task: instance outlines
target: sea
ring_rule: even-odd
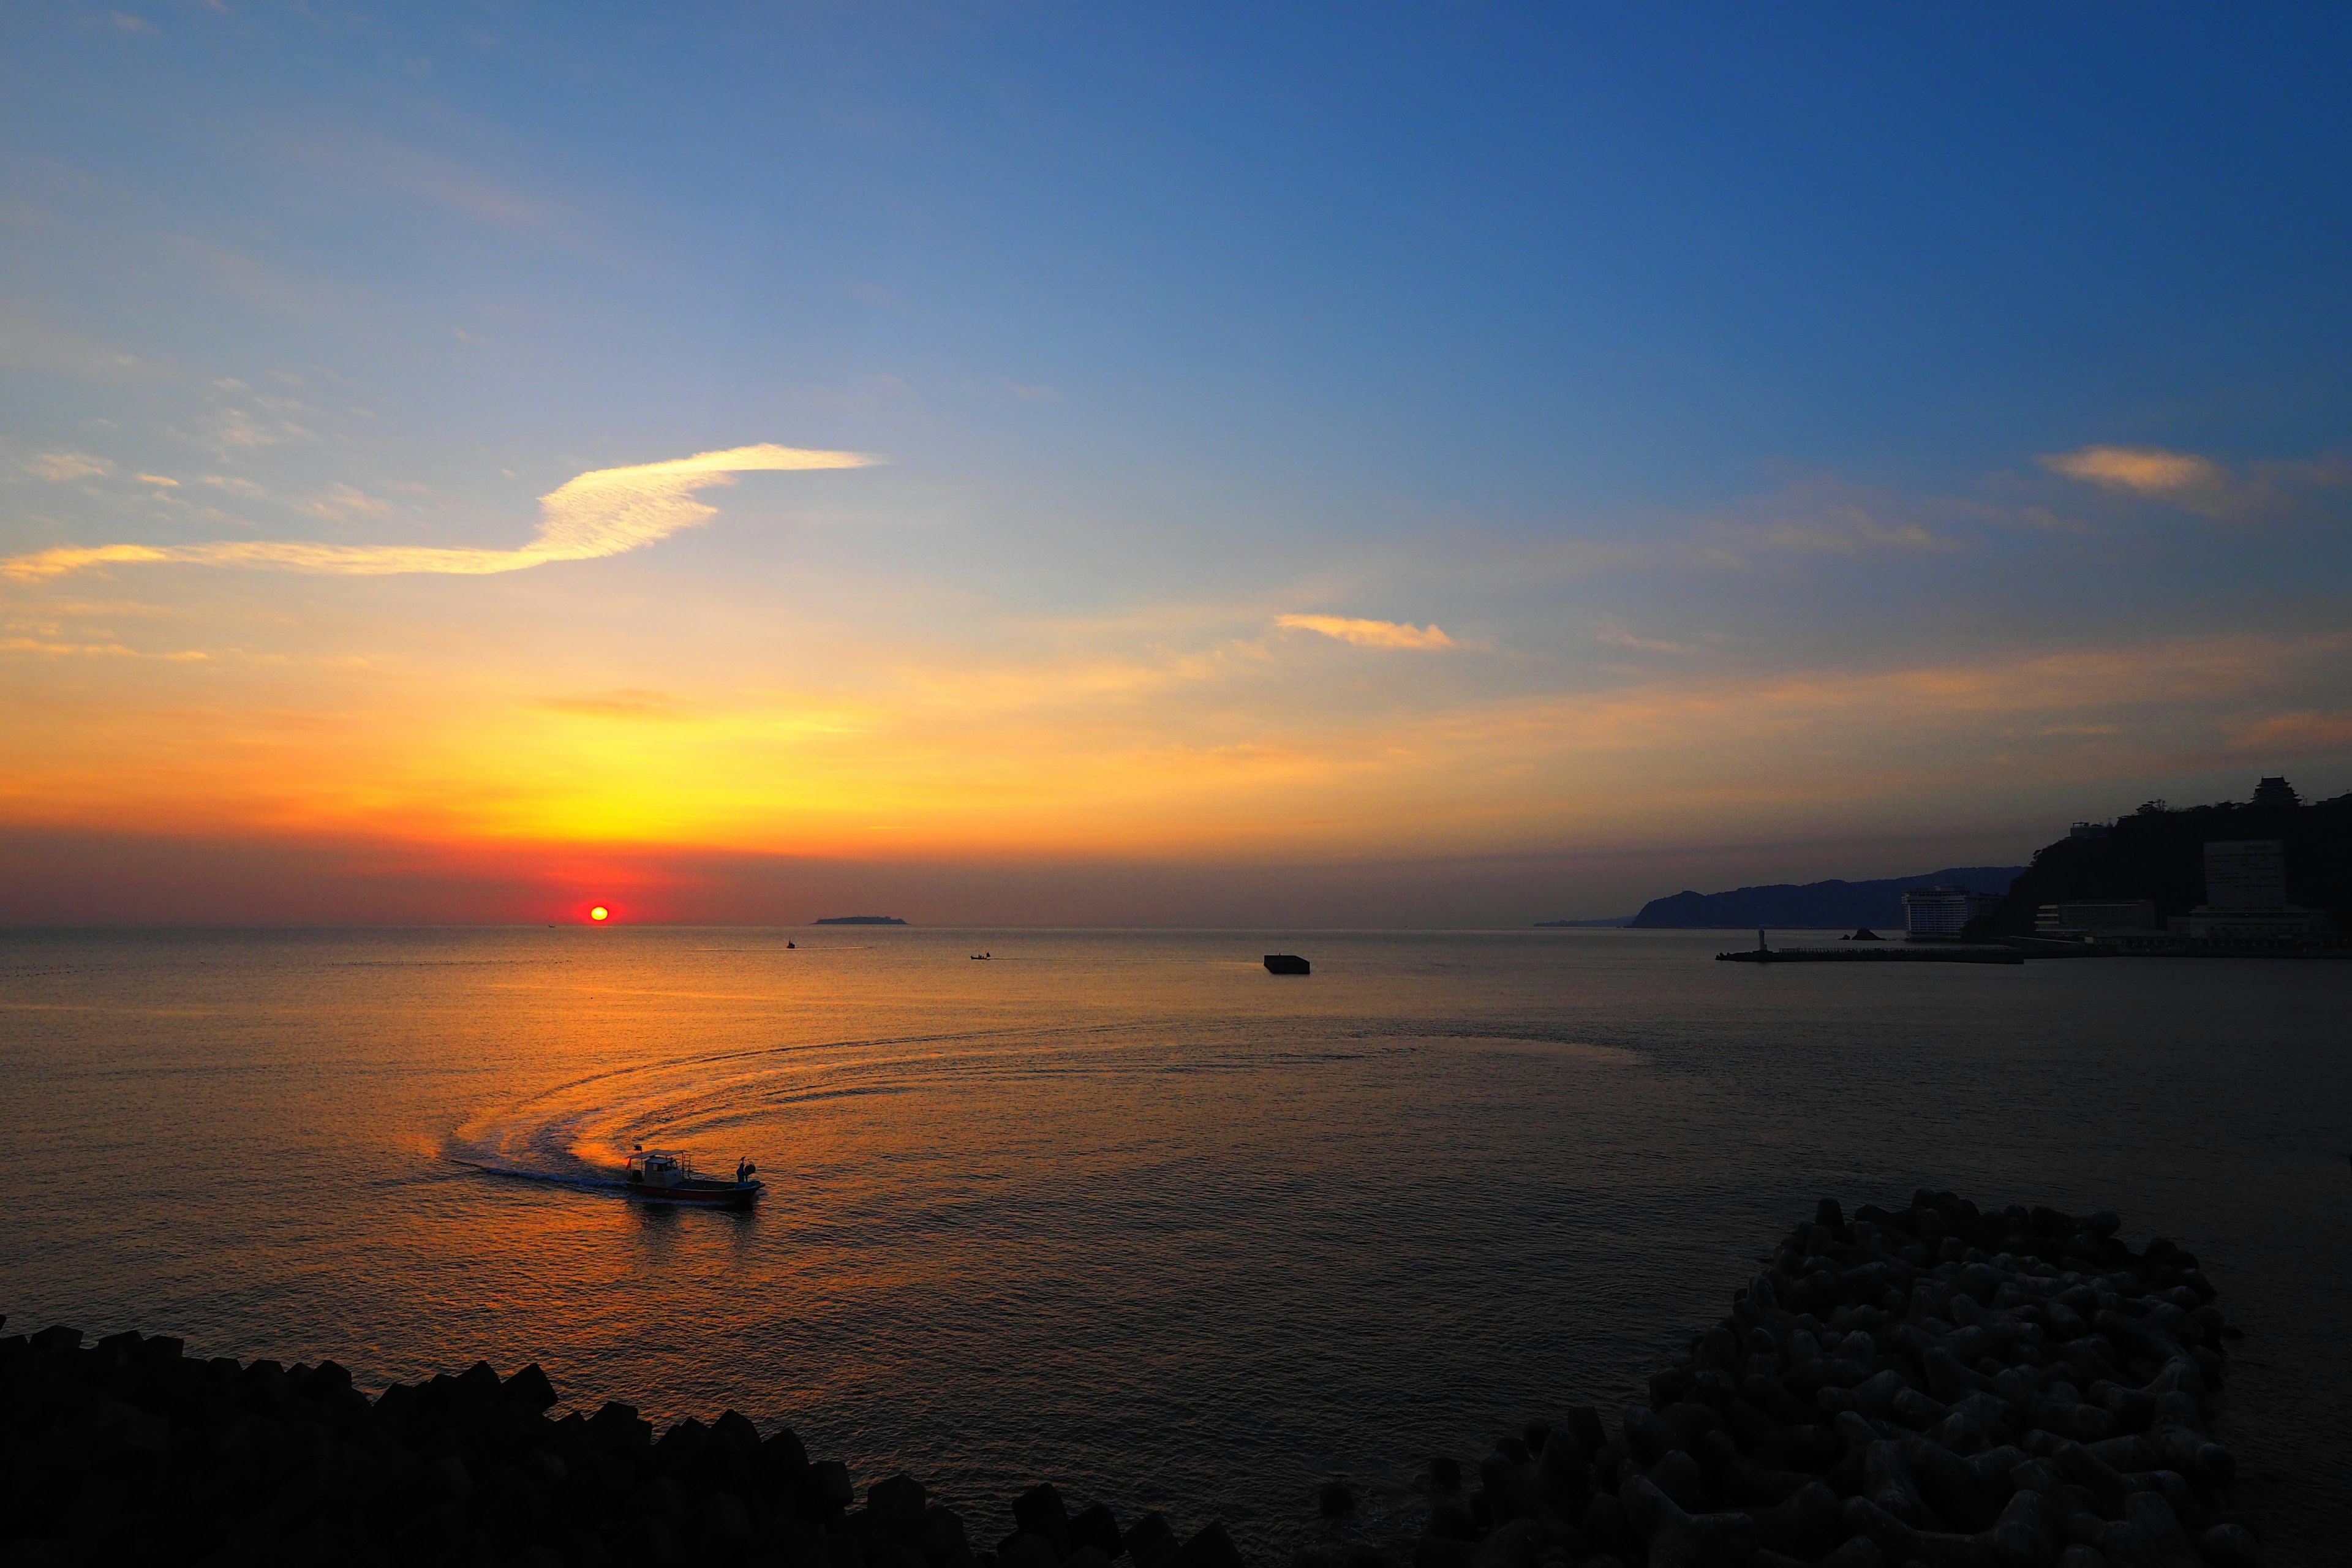
[[[859,1487],[906,1469],[992,1545],[1020,1489],[1050,1479],[1071,1503],[1164,1510],[1181,1532],[1220,1520],[1254,1561],[1279,1565],[1301,1546],[1414,1534],[1432,1456],[1477,1461],[1497,1436],[1586,1404],[1614,1422],[1822,1196],[1900,1207],[1916,1188],[2121,1215],[2135,1244],[2161,1233],[2196,1253],[2242,1328],[2218,1424],[2273,1563],[2336,1562],[2352,1530],[2352,963],[2085,959],[2017,966],[1720,964],[1748,932],[1078,931],[572,927],[0,931],[0,1307],[9,1333],[50,1324],[183,1335],[192,1353],[342,1363],[367,1390],[469,1366],[542,1364],[572,1409],[625,1400],[658,1423],[734,1409],[847,1462]],[[709,1171],[752,1159],[768,1191],[751,1212],[702,1212],[628,1202],[614,1170],[636,1143],[688,1151]],[[1345,1522],[1318,1518],[1318,1488],[1339,1479],[1360,1501]],[[1311,975],[1269,975],[1262,956],[1305,955]]]

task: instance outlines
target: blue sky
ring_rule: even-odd
[[[1064,789],[988,767],[958,787],[1021,803],[1003,842],[941,800],[899,802],[927,855],[1250,857],[1249,807],[1327,787],[1349,805],[1302,841],[1330,860],[1650,852],[1689,880],[1890,872],[2030,849],[2066,818],[2297,771],[2326,794],[2352,786],[2346,607],[2352,16],[2327,6],[1813,7],[285,6],[224,2],[17,12],[0,61],[0,553],[255,539],[510,549],[573,476],[761,443],[877,455],[874,468],[740,479],[709,522],[626,555],[475,583],[169,563],[100,565],[0,584],[7,700],[46,719],[74,770],[19,773],[3,801],[79,789],[180,835],[393,832],[360,806],[292,821],[226,774],[202,793],[142,784],[131,714],[162,712],[191,752],[219,753],[298,710],[329,725],[364,710],[455,755],[499,730],[499,703],[645,705],[727,728],[785,689],[935,742],[807,763],[831,795],[639,823],[538,800],[535,832],[620,835],[637,847],[851,858],[858,767],[957,770],[1007,741],[958,731],[918,697],[961,679]],[[1136,777],[1281,752],[1285,773],[1219,776],[1220,810],[1134,787]],[[1444,648],[1286,627],[1282,615],[1444,629]],[[1554,912],[1613,913],[1649,870],[1559,885]],[[282,762],[348,801],[352,757],[295,751]],[[414,788],[446,801],[463,766]]]

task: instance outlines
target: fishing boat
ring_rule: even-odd
[[[629,1195],[652,1201],[690,1203],[724,1206],[747,1206],[757,1200],[765,1185],[754,1178],[757,1168],[748,1158],[740,1159],[731,1181],[698,1174],[689,1155],[675,1151],[647,1150],[639,1143],[626,1160],[625,1183]]]

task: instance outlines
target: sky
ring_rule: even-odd
[[[581,919],[795,922],[838,912],[1022,924],[1500,925],[1623,914],[1674,890],[2021,862],[2077,819],[2247,795],[2268,773],[2318,799],[2352,788],[2352,13],[2336,6],[352,5],[149,1],[10,8],[0,28],[0,921],[409,921]]]

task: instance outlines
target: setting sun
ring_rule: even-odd
[[[596,921],[605,921],[609,917],[609,911],[607,908],[603,906],[593,907],[589,912],[591,920]]]

